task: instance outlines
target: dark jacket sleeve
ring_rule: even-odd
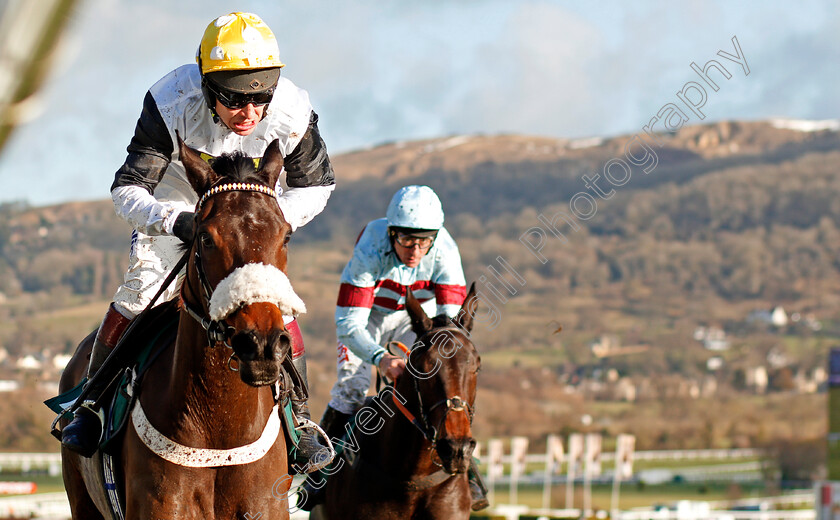
[[[334,172],[331,166],[325,143],[321,137],[317,126],[318,120],[317,114],[313,112],[306,132],[298,145],[284,160],[284,164],[286,172],[286,181],[289,187],[329,186],[335,184]]]
[[[111,190],[121,186],[142,186],[152,193],[159,182],[171,160],[174,149],[170,135],[154,99],[148,91],[143,102],[143,109],[136,125],[135,132],[127,149],[128,155],[124,163],[116,173]]]

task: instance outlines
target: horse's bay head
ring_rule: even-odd
[[[408,358],[407,371],[416,381],[414,385],[421,397],[426,422],[436,436],[433,447],[443,469],[450,473],[465,473],[468,469],[476,442],[472,434],[471,427],[477,384],[477,374],[480,368],[480,357],[470,337],[478,302],[475,287],[473,283],[458,314],[451,320],[443,315],[430,319],[410,290],[406,299],[406,308],[418,339]]]
[[[283,167],[283,159],[277,140],[270,144],[257,169],[252,159],[240,154],[224,155],[215,160],[212,167],[179,139],[181,157],[188,178],[196,192],[202,196],[196,208],[196,232],[186,282],[193,292],[190,297],[199,299],[206,314],[225,328],[228,345],[232,347],[239,362],[239,375],[246,384],[260,386],[274,383],[280,377],[282,361],[291,349],[291,337],[285,327],[283,316],[296,315],[305,311],[305,305],[295,293],[285,274],[289,240],[293,231],[282,215],[273,190]]]

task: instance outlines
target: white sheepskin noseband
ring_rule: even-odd
[[[217,321],[223,319],[239,308],[249,304],[261,302],[272,303],[276,305],[284,315],[298,315],[306,312],[305,304],[294,291],[288,278],[281,270],[273,266],[260,263],[250,263],[236,269],[220,282],[214,291],[210,300],[210,319]]]

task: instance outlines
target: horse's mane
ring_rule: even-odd
[[[436,356],[437,349],[433,348],[435,346],[431,339],[442,329],[452,329],[461,332],[471,343],[471,338],[470,333],[462,328],[450,317],[445,314],[441,314],[431,318],[433,327],[424,333],[418,335],[418,340],[424,340],[416,342],[411,351],[420,356]],[[447,359],[452,356],[443,356]]]
[[[443,313],[431,318],[431,328],[424,331],[422,325],[417,324],[413,324],[412,328],[418,338],[433,334],[437,329],[451,327],[460,328],[452,318]]]
[[[209,162],[213,170],[222,177],[221,183],[228,182],[254,183],[265,185],[265,181],[259,173],[254,159],[249,157],[240,151],[235,151],[231,153],[225,153]],[[179,243],[178,248],[179,254],[183,254],[191,248],[191,244],[185,243]]]
[[[450,317],[445,314],[441,314],[432,318],[432,329],[450,326],[455,326],[454,321]]]
[[[235,182],[249,182],[261,184],[265,184],[264,180],[259,174],[256,166],[254,160],[240,151],[223,154],[212,162],[212,167],[215,172],[227,180]]]

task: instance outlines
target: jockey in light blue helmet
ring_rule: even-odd
[[[390,227],[424,230],[438,230],[443,226],[444,216],[441,202],[433,190],[427,186],[411,185],[402,188],[396,192],[388,206],[386,217]]]
[[[405,307],[406,295],[409,289],[428,315],[437,316],[443,314],[453,318],[459,312],[466,296],[466,285],[457,244],[443,225],[444,217],[441,201],[429,186],[411,185],[400,188],[391,199],[384,218],[373,220],[366,225],[355,245],[352,257],[342,272],[335,314],[337,343],[337,379],[331,391],[331,397],[320,423],[329,438],[341,439],[353,414],[363,407],[370,384],[372,366],[376,367],[384,377],[394,380],[406,370],[405,360],[388,352],[387,346],[395,341],[411,347],[417,338]],[[470,471],[470,486],[473,509],[481,509],[488,505],[477,471]],[[308,480],[304,485],[307,497],[301,508],[308,511],[323,500],[323,493]]]
[[[409,268],[417,267],[425,254],[434,243],[443,225],[444,217],[441,202],[433,190],[427,186],[412,185],[403,187],[393,196],[386,212],[386,219],[388,226],[388,234],[393,250],[401,261]]]

